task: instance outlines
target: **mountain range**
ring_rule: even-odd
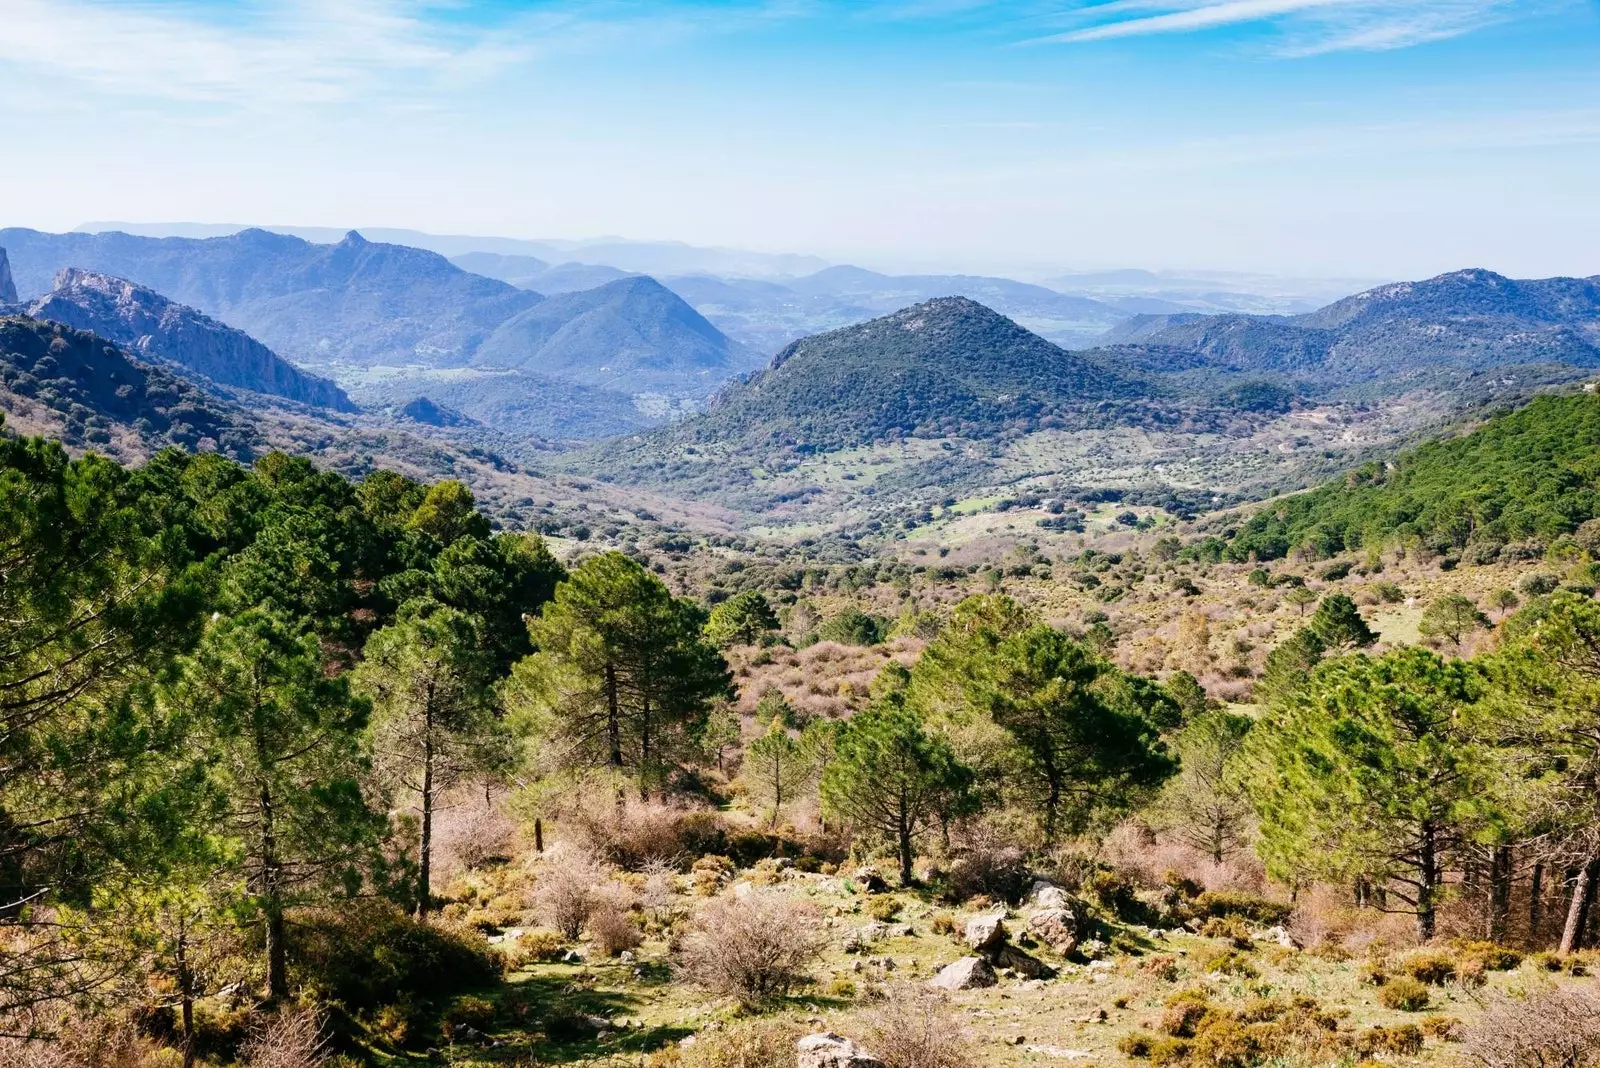
[[[342,378],[358,402],[396,404],[423,393],[487,422],[509,414],[514,432],[561,438],[575,428],[590,436],[631,431],[668,417],[686,399],[703,398],[729,377],[756,368],[762,359],[726,337],[679,298],[646,276],[624,276],[590,289],[545,295],[463,270],[435,252],[367,240],[353,231],[331,246],[257,229],[211,238],[158,238],[115,233],[54,234],[0,229],[0,246],[9,249],[24,298],[47,295],[56,273],[68,268],[115,277],[244,331],[290,361]],[[518,376],[493,375],[504,395],[492,396],[485,383],[440,385],[427,376],[443,369],[517,370]],[[106,334],[132,341],[123,330],[107,329]],[[636,393],[652,395],[636,404]]]
[[[162,360],[216,383],[346,411],[356,410],[345,392],[329,380],[303,372],[242,331],[236,330],[148,289],[122,279],[68,267],[57,275],[52,291],[27,305],[26,314],[36,319],[62,323],[118,343],[147,360]]]
[[[372,240],[434,251],[449,258],[479,252],[560,263],[610,266],[630,273],[669,274],[704,272],[745,276],[792,276],[814,272],[829,265],[827,261],[814,256],[789,253],[769,253],[740,249],[698,246],[676,241],[636,241],[613,236],[588,240],[506,238],[495,236],[443,235],[408,229],[375,227],[361,229]],[[85,223],[74,231],[94,233],[117,231],[144,236],[201,238],[226,237],[251,228],[243,224],[139,223],[106,221]],[[272,226],[263,228],[319,244],[337,243],[345,231],[326,227]]]
[[[314,245],[297,238],[255,229],[211,239],[141,237],[118,233],[56,234],[0,229],[0,244],[10,252],[18,288],[25,299],[47,291],[56,272],[69,266],[124,278],[241,329],[300,366],[396,364],[462,365],[479,342],[503,321],[540,301],[539,295],[458,269],[440,255],[415,248],[370,242],[353,232],[334,245]]]
[[[1484,269],[1467,269],[1420,281],[1387,285],[1351,296],[1311,313],[1296,316],[1182,315],[1143,317],[1114,329],[1107,339],[1119,343],[1093,353],[1099,360],[1146,370],[1265,376],[1295,383],[1314,393],[1372,387],[1397,388],[1446,383],[1466,375],[1517,368],[1564,367],[1570,371],[1600,367],[1600,277],[1514,280]]]

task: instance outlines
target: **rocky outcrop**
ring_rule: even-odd
[[[1009,970],[1026,979],[1042,979],[1055,977],[1056,972],[1054,968],[1015,946],[1006,944],[993,951],[990,958],[995,968]]]
[[[994,986],[998,981],[994,969],[984,957],[970,956],[960,959],[944,967],[928,984],[931,988],[956,991]]]
[[[831,1032],[808,1035],[797,1042],[797,1068],[883,1068],[883,1062],[860,1047],[852,1040]]]
[[[18,303],[19,298],[12,274],[8,258],[4,248],[0,248],[0,305],[14,304]]]
[[[27,312],[35,318],[62,323],[123,344],[138,356],[171,364],[196,373],[216,383],[349,412],[356,407],[335,383],[299,370],[253,338],[142,286],[108,275],[68,268],[58,273],[53,291],[30,305]]]
[[[437,403],[425,396],[418,396],[401,407],[396,413],[399,417],[430,426],[445,427],[472,425],[475,421],[457,410]]]

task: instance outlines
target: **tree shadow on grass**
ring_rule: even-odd
[[[487,1029],[481,1039],[459,1044],[475,1061],[487,1064],[524,1062],[531,1059],[540,1064],[561,1064],[616,1055],[642,1055],[678,1041],[692,1033],[694,1028],[678,1025],[631,1025],[646,1002],[644,994],[612,989],[596,989],[594,973],[537,968],[520,974],[486,995],[498,1006],[495,1026]],[[630,982],[644,989],[671,981],[670,970],[641,966]],[[619,1028],[610,1026],[618,1017],[629,1018],[629,1025]]]

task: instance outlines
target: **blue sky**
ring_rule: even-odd
[[[822,255],[881,267],[1043,272],[1117,266],[1244,270],[1320,276],[1409,277],[1475,264],[1525,276],[1600,271],[1600,0],[895,0],[709,0],[699,3],[328,0],[209,3],[192,0],[0,0],[1,223],[62,229],[89,219],[235,221],[574,238],[610,234]]]

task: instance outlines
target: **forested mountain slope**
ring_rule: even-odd
[[[1054,345],[986,307],[963,297],[930,301],[860,325],[797,341],[776,356],[768,369],[718,395],[706,415],[672,430],[680,438],[707,441],[785,441],[816,450],[847,447],[892,435],[938,436],[991,434],[1009,424],[1033,424],[1141,395],[1144,385]]]
[[[1297,549],[1319,557],[1412,537],[1441,549],[1467,549],[1474,558],[1493,559],[1503,545],[1528,540],[1547,543],[1600,515],[1600,396],[1586,394],[1539,397],[1525,408],[1498,416],[1464,436],[1431,442],[1387,461],[1370,463],[1318,489],[1275,502],[1246,521],[1231,540],[1229,553],[1237,558],[1275,559]]]
[[[0,396],[14,415],[51,425],[67,444],[105,449],[120,435],[134,453],[169,444],[247,458],[261,445],[258,432],[244,412],[213,397],[172,371],[132,358],[125,350],[91,333],[22,316],[0,316]]]

